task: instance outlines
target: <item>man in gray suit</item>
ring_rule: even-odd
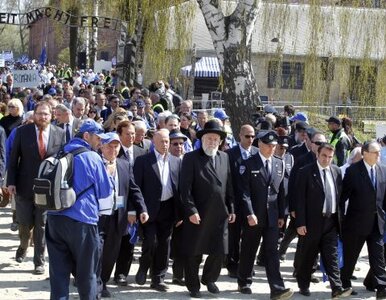
[[[34,109],[34,124],[28,124],[17,129],[11,153],[7,178],[8,189],[11,195],[16,195],[16,207],[17,219],[19,223],[19,229],[20,245],[16,252],[16,261],[20,263],[24,260],[28,246],[30,232],[33,228],[34,252],[34,261],[35,267],[34,274],[44,274],[44,260],[45,240],[44,236],[45,226],[45,216],[42,215],[44,211],[34,205],[33,180],[37,177],[40,164],[47,157],[56,155],[63,145],[65,141],[65,132],[61,129],[51,124],[52,109],[48,102],[39,102]]]

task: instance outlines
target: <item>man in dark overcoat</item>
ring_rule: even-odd
[[[214,120],[206,122],[203,130],[198,132],[197,137],[202,141],[202,148],[186,154],[183,159],[180,180],[180,187],[181,197],[185,211],[183,251],[186,255],[185,266],[185,281],[191,297],[200,298],[200,284],[198,273],[203,254],[208,254],[203,270],[201,281],[211,293],[220,293],[215,283],[219,276],[224,256],[228,251],[228,222],[232,224],[235,220],[233,201],[233,191],[228,155],[218,150],[220,143],[227,136],[221,125]]]

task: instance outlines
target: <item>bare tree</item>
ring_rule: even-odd
[[[260,104],[258,89],[252,67],[250,54],[251,50],[251,39],[258,11],[258,6],[261,0],[240,0],[232,14],[225,16],[221,8],[218,0],[197,0],[205,20],[208,29],[212,39],[222,73],[224,84],[224,92],[225,108],[230,115],[232,120],[232,127],[237,133],[241,126],[250,116],[256,106]]]

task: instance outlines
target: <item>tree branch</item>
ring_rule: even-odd
[[[212,38],[213,44],[217,54],[218,60],[219,58],[220,67],[223,68],[223,60],[222,55],[224,51],[223,49],[226,38],[224,15],[222,11],[219,7],[219,0],[197,0],[206,23],[207,27]]]

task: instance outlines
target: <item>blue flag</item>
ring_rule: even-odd
[[[44,46],[40,55],[39,60],[39,64],[41,65],[45,65],[46,63],[47,58],[46,47]]]

